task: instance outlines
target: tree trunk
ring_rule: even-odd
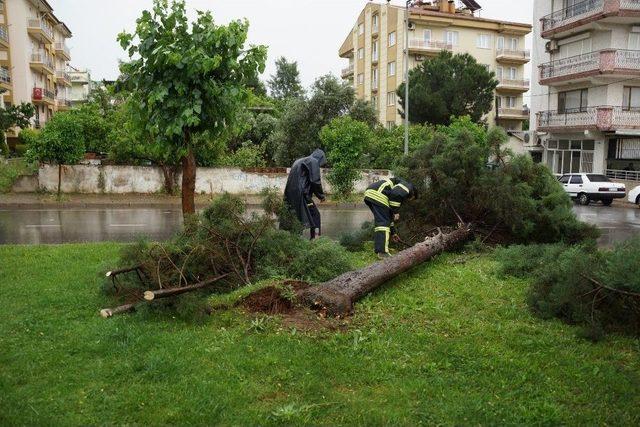
[[[59,200],[61,196],[61,184],[62,168],[62,164],[58,164],[58,187],[57,196]]]
[[[196,284],[178,288],[172,288],[149,291],[144,291],[144,300],[151,301],[160,298],[165,298],[174,296],[204,288],[222,279],[231,273],[227,273],[208,280],[203,281]]]
[[[471,228],[465,225],[451,232],[439,234],[382,261],[355,271],[351,271],[322,284],[300,291],[298,298],[305,304],[317,309],[326,310],[327,314],[336,316],[349,314],[352,310],[353,303],[378,287],[402,273],[467,240],[472,234]]]
[[[190,142],[190,138],[189,134],[185,134],[185,141],[188,147],[188,153],[182,160],[182,207],[183,217],[190,215],[195,213],[195,203],[194,196],[195,192],[196,170],[196,166],[195,157]]]
[[[164,184],[165,190],[168,195],[174,195],[175,183],[175,166],[168,166],[162,163],[161,162],[160,167],[163,173],[164,179]]]
[[[127,304],[113,308],[108,308],[100,310],[100,313],[101,317],[106,318],[112,317],[113,315],[130,312],[135,310],[135,304]]]

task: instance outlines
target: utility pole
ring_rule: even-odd
[[[405,84],[404,105],[404,154],[409,155],[409,7],[412,0],[407,0],[405,10],[405,36],[404,59],[404,80]]]

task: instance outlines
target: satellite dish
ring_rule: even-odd
[[[473,12],[474,12],[481,9],[481,6],[474,0],[461,0],[462,2],[466,7],[468,9]]]

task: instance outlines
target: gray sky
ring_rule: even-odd
[[[338,74],[345,65],[345,61],[337,56],[337,51],[365,4],[366,0],[186,0],[190,15],[195,16],[195,10],[211,10],[217,23],[225,23],[236,18],[246,18],[250,21],[249,43],[268,45],[268,61],[263,81],[273,72],[275,59],[281,55],[298,62],[303,84],[308,87],[316,77],[328,73]],[[49,0],[57,17],[66,23],[73,33],[73,37],[68,42],[71,49],[73,67],[91,69],[93,79],[115,79],[118,74],[118,59],[127,59],[116,40],[117,34],[123,30],[132,31],[141,12],[151,6],[152,0]],[[484,9],[480,12],[482,17],[531,23],[533,13],[533,0],[478,0]],[[396,0],[393,4],[402,4],[405,2]],[[530,35],[526,47],[531,45]]]

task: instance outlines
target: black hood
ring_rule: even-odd
[[[318,162],[320,167],[324,167],[327,163],[326,156],[323,150],[319,149],[317,149],[309,156],[315,158]]]

